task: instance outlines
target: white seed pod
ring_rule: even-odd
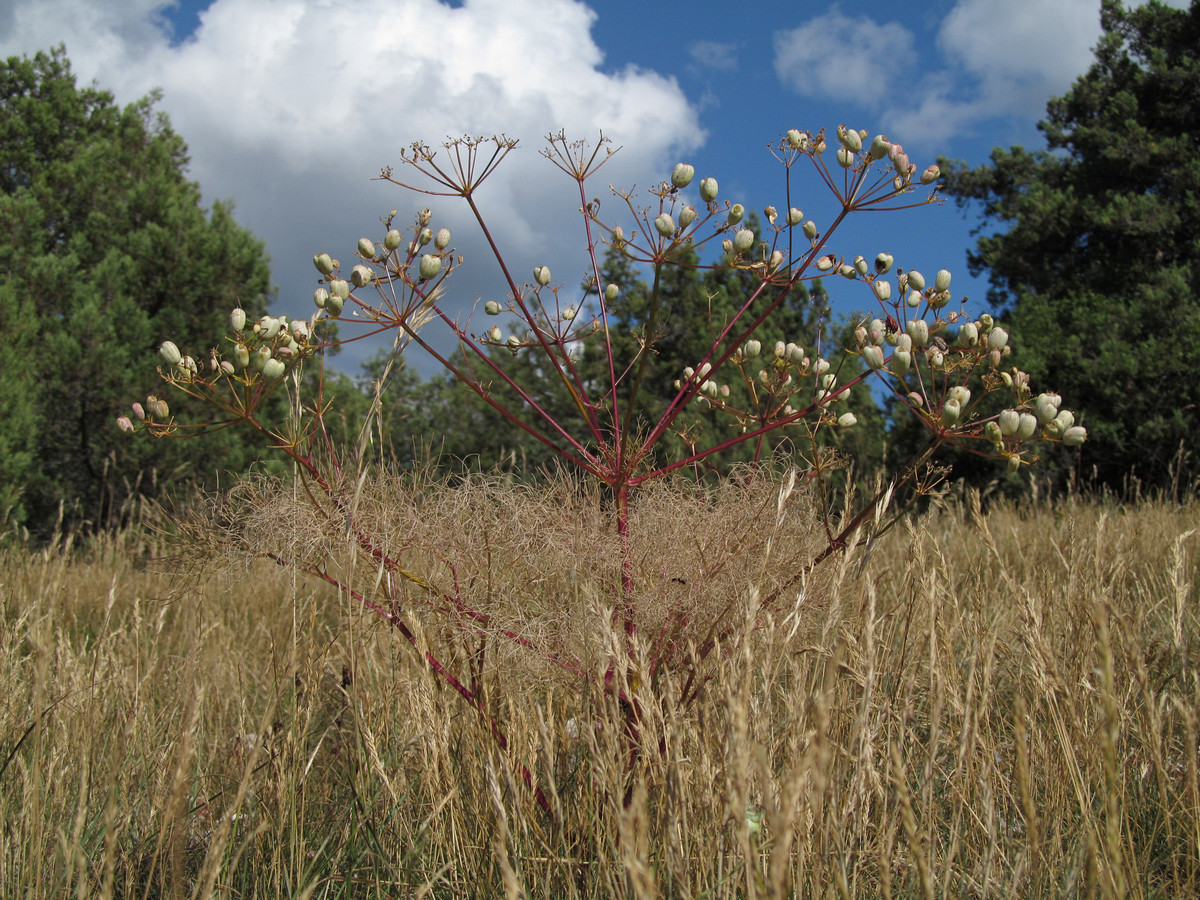
[[[699,184],[699,193],[702,200],[706,203],[712,203],[716,198],[718,194],[718,183],[716,179],[711,177],[704,177]]]
[[[1084,426],[1074,425],[1064,430],[1062,442],[1065,446],[1072,447],[1079,446],[1087,440],[1087,432]]]
[[[731,225],[735,225],[741,221],[745,212],[744,206],[741,204],[734,204],[730,209],[727,216],[727,222]]]
[[[1018,427],[1013,436],[1019,440],[1026,440],[1032,437],[1036,431],[1038,426],[1038,422],[1035,415],[1028,413],[1021,413]]]
[[[260,334],[266,340],[273,340],[279,332],[282,326],[281,321],[277,318],[269,316],[264,316],[259,323],[261,329]]]
[[[906,333],[897,333],[895,340],[895,345],[897,349],[902,351],[911,352],[913,345],[912,337]]]
[[[695,207],[690,205],[686,205],[679,211],[679,227],[684,230],[695,221],[697,217],[697,213]]]
[[[535,268],[533,272],[535,282],[540,286],[547,286],[550,282],[552,277],[549,267],[543,265]]]
[[[1020,425],[1020,414],[1017,410],[1011,409],[1005,409],[998,415],[997,420],[1001,434],[1005,437],[1010,437],[1015,435]]]
[[[240,307],[233,309],[230,315],[230,324],[233,331],[240,332],[244,330],[246,319],[246,312]]]
[[[912,341],[914,346],[922,347],[928,342],[929,336],[929,327],[927,322],[923,319],[910,319],[906,324],[906,331]]]
[[[575,308],[568,306],[561,312],[561,317],[564,321],[569,322],[575,318],[576,314]]]
[[[326,303],[325,309],[331,316],[335,317],[339,316],[343,308],[345,298],[335,293],[331,293]]]
[[[158,352],[163,361],[169,366],[173,366],[179,363],[181,359],[181,354],[178,348],[173,342],[168,340],[163,342],[159,347]]]
[[[854,130],[845,128],[845,126],[839,126],[838,131],[838,136],[844,148],[852,153],[856,153],[862,149],[862,140],[858,132]]]
[[[837,160],[839,165],[844,168],[850,168],[855,163],[855,155],[850,151],[844,147],[839,147],[836,154]]]
[[[851,428],[856,425],[858,420],[854,413],[850,412],[842,414],[837,421],[838,426],[842,428]]]
[[[948,398],[944,403],[941,413],[941,421],[944,426],[952,426],[957,423],[961,415],[961,407],[958,401],[952,398]]]
[[[871,344],[863,347],[861,354],[864,361],[870,369],[877,370],[883,367],[884,363],[884,355],[881,347]]]
[[[944,361],[944,354],[939,349],[932,349],[927,355],[930,366],[934,368],[942,368]]]
[[[434,235],[432,229],[424,226],[420,231],[418,235],[417,241],[420,246],[424,247],[432,241]]]
[[[935,164],[930,164],[922,173],[920,180],[921,185],[928,185],[938,180],[940,176],[940,168]]]
[[[807,239],[813,240],[818,236],[818,229],[816,223],[812,220],[808,220],[803,223],[802,230]]]
[[[519,348],[522,343],[521,339],[516,335],[511,335],[506,342],[509,347],[514,350]]]
[[[808,136],[796,129],[790,129],[786,134],[786,140],[788,144],[792,149],[801,150],[806,149],[808,145]]]
[[[1059,428],[1064,432],[1075,424],[1075,418],[1073,413],[1069,410],[1060,410],[1055,417],[1054,422],[1057,423]]]
[[[943,269],[938,271],[935,280],[934,289],[938,292],[943,292],[948,290],[951,282],[951,273],[947,270]]]
[[[778,250],[773,251],[769,259],[768,264],[770,271],[775,271],[781,268],[785,261],[786,257],[783,251]]]
[[[805,357],[804,348],[792,342],[787,342],[785,349],[786,357],[793,363],[797,365],[802,365]]]
[[[996,351],[1001,351],[1007,346],[1008,338],[1008,333],[1004,328],[998,327],[993,327],[988,334],[988,345],[991,350]]]
[[[861,255],[857,255],[854,259],[853,263],[855,268],[859,274],[864,276],[867,275],[870,267],[867,260]]]
[[[614,302],[619,297],[619,286],[614,283],[609,283],[606,287],[604,292],[605,300],[610,303]]]
[[[489,340],[495,343],[500,343],[503,338],[502,331],[498,325],[493,325],[488,332],[488,336]]]
[[[419,264],[419,276],[421,280],[428,280],[437,276],[441,270],[442,262],[442,258],[436,254],[423,254]]]
[[[817,261],[816,266],[819,271],[826,272],[832,269],[835,262],[834,256],[830,255],[820,257]]]
[[[264,379],[270,382],[280,380],[286,372],[286,365],[282,360],[273,358],[265,361],[262,368],[262,372]]]
[[[912,359],[910,350],[897,349],[893,352],[889,367],[891,372],[896,375],[901,376],[905,374],[911,366]]]
[[[754,232],[748,229],[741,229],[736,232],[733,238],[733,247],[736,252],[743,253],[749,251],[753,246],[755,239]]]
[[[490,316],[499,315],[502,311],[503,308],[499,302],[494,300],[485,301],[484,309],[486,314]]]
[[[958,345],[962,347],[970,347],[978,344],[978,328],[976,324],[972,322],[966,322],[960,326],[957,341]]]
[[[364,265],[357,265],[353,267],[350,276],[350,281],[356,287],[362,287],[369,284],[374,280],[375,274],[373,270],[369,267]]]
[[[787,224],[790,226],[795,226],[800,224],[803,220],[803,213],[800,209],[792,207],[788,210],[787,217]]]
[[[822,358],[818,358],[813,368],[816,375],[823,375],[830,369],[831,365],[827,359]]]
[[[694,167],[685,163],[680,163],[674,166],[671,178],[673,186],[679,189],[686,188],[691,182],[694,176]]]
[[[753,359],[758,357],[761,352],[761,341],[754,339],[750,339],[745,342],[742,349],[744,359]]]
[[[395,229],[391,229],[386,233],[384,241],[385,249],[390,252],[398,248],[403,240],[403,236],[401,232]]]
[[[337,297],[344,301],[349,298],[350,288],[349,283],[344,280],[338,279],[330,282],[329,286],[331,297]]]
[[[839,274],[850,280],[856,279],[858,276],[857,270],[851,265],[844,262],[839,268]]]
[[[717,396],[719,389],[717,383],[711,380],[705,380],[700,389],[702,393],[711,398],[715,398]]]
[[[672,216],[667,213],[663,213],[655,218],[654,222],[656,230],[664,237],[670,238],[676,233],[676,225]]]
[[[919,292],[924,290],[926,283],[923,275],[918,271],[912,270],[907,273],[908,286],[914,290]]]
[[[1035,414],[1039,424],[1044,425],[1051,421],[1057,416],[1059,407],[1061,403],[1061,396],[1053,393],[1041,393],[1035,401]]]
[[[908,292],[906,299],[906,306],[914,309],[919,307],[923,299],[923,295],[914,290]]]
[[[967,387],[960,385],[956,385],[948,390],[948,397],[957,400],[961,407],[965,408],[969,403],[971,396],[971,392]]]
[[[784,359],[787,354],[786,345],[784,341],[780,340],[776,342],[774,350],[774,355],[776,359]]]
[[[706,378],[712,369],[711,364],[706,362],[702,364],[698,371],[701,378]]]
[[[888,155],[891,148],[891,145],[884,135],[880,134],[875,136],[868,150],[869,156],[873,159],[880,159]]]
[[[374,259],[376,251],[374,244],[370,239],[363,237],[358,240],[357,247],[358,254],[365,259]]]
[[[769,205],[764,208],[764,214],[768,220],[769,224],[774,224],[777,219],[777,209],[773,206]]]
[[[238,369],[244,369],[250,364],[250,356],[248,348],[243,344],[238,344],[234,349],[234,362]]]
[[[441,228],[436,233],[433,241],[435,248],[439,251],[445,250],[448,246],[451,240],[451,233],[448,228]]]
[[[881,275],[887,273],[891,268],[894,262],[894,257],[890,254],[880,252],[876,257],[874,265],[876,273]]]
[[[885,302],[889,300],[891,296],[891,283],[885,280],[880,279],[873,282],[873,290],[879,300]]]

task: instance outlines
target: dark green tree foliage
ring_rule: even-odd
[[[0,64],[0,512],[39,535],[53,527],[61,501],[69,518],[107,523],[134,489],[152,491],[155,479],[210,481],[216,466],[243,467],[251,457],[232,431],[193,441],[131,442],[121,436],[113,421],[147,388],[141,363],[168,337],[198,353],[219,345],[230,310],[240,302],[251,317],[264,313],[270,275],[262,244],[235,223],[227,206],[217,203],[208,216],[201,207],[199,186],[185,178],[186,144],[153,109],[156,95],[119,109],[108,92],[77,86],[62,48],[30,58],[14,58]],[[171,396],[170,403],[183,409],[182,397]]]
[[[686,366],[697,367],[715,337],[758,286],[753,272],[726,267],[706,268],[690,248],[660,270],[656,288],[652,272],[639,270],[622,252],[609,248],[601,264],[601,283],[620,286],[619,298],[608,304],[608,333],[619,383],[618,403],[628,396],[640,347],[647,341],[652,295],[657,288],[659,303],[653,350],[639,395],[642,426],[649,427],[674,399]],[[393,443],[398,451],[405,440],[409,450],[432,450],[445,463],[455,459],[480,467],[511,466],[532,474],[555,461],[554,452],[516,428],[453,378],[437,375],[428,382],[404,388],[412,408],[394,411]],[[817,334],[823,334],[822,354],[836,362],[842,348],[852,343],[851,328],[832,328],[823,283],[814,281],[810,293],[794,295],[757,335],[769,356],[777,340],[800,343],[811,357],[817,357]],[[534,352],[513,353],[499,345],[491,353],[541,407],[546,408],[577,437],[586,434],[585,423],[562,384]],[[861,423],[851,430],[823,429],[818,436],[818,448],[835,444],[860,472],[874,469],[881,462],[883,417],[866,386],[857,389],[839,411],[853,410]],[[735,434],[732,416],[696,405],[677,421],[672,439],[659,447],[663,457],[643,462],[657,467],[687,455],[689,442],[702,449]],[[811,457],[815,449],[803,425],[772,433],[761,448],[749,441],[712,458],[713,471],[726,471],[731,464],[767,458],[780,447]],[[610,382],[603,331],[587,337],[573,351],[573,363],[597,397]],[[729,403],[747,409],[750,393],[733,364],[728,364],[714,377],[729,388]],[[859,371],[857,358],[849,358],[838,380],[843,383]],[[492,389],[515,409],[522,405],[497,382]],[[598,311],[594,296],[580,315],[593,316]],[[746,224],[757,232],[759,224],[752,215]],[[529,414],[526,421],[536,425],[536,416]]]
[[[1040,385],[1052,385],[1080,411],[1091,436],[1081,451],[1081,473],[1118,487],[1130,472],[1151,485],[1164,485],[1180,447],[1200,447],[1200,383],[1195,370],[1196,347],[1200,345],[1200,1],[1184,12],[1153,1],[1130,11],[1114,0],[1104,0],[1101,12],[1103,34],[1095,50],[1096,61],[1064,97],[1052,99],[1042,128],[1049,150],[995,149],[990,163],[973,170],[943,162],[947,190],[963,205],[982,204],[983,229],[1003,229],[981,237],[969,260],[973,272],[989,271],[991,303],[1005,310],[1016,348],[1015,362]],[[1058,460],[1060,474],[1068,459]]]

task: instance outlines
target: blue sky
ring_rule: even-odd
[[[427,201],[371,179],[415,139],[438,143],[445,135],[506,133],[521,140],[521,148],[489,183],[480,200],[518,273],[549,263],[557,280],[574,283],[584,273],[583,244],[571,187],[537,154],[543,134],[565,128],[571,137],[590,138],[602,130],[623,148],[592,190],[604,197],[607,185],[648,187],[684,160],[720,181],[722,197],[754,209],[784,205],[781,167],[765,150],[789,128],[834,130],[840,122],[900,141],[920,170],[941,154],[978,166],[996,146],[1043,146],[1036,125],[1050,96],[1063,93],[1086,70],[1099,29],[1099,0],[932,0],[922,3],[769,1],[753,4],[551,0],[187,0],[4,0],[0,5],[0,54],[29,54],[63,42],[81,83],[97,81],[124,104],[160,86],[163,109],[191,148],[190,176],[202,184],[205,200],[233,199],[238,220],[267,242],[278,292],[275,311],[308,316],[316,276],[310,257],[320,250],[349,260],[358,236],[381,236],[379,219],[395,207],[404,221],[429,204],[468,263],[453,279],[464,310],[478,298],[502,296],[495,269],[458,207]],[[832,249],[851,257],[889,251],[903,268],[953,271],[953,288],[977,313],[986,309],[986,281],[969,277],[965,261],[977,220],[949,203],[902,214],[873,214],[842,230]],[[846,313],[869,305],[861,286],[830,283],[835,308]],[[819,223],[827,204],[816,180],[804,178],[798,204]],[[359,351],[341,363],[353,371]]]

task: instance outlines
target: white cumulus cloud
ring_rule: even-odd
[[[603,54],[589,35],[596,13],[578,0],[467,0],[456,8],[431,0],[216,0],[204,11],[195,34],[174,45],[162,14],[167,0],[15,0],[7,23],[0,19],[0,54],[30,54],[63,42],[81,84],[95,80],[127,103],[161,86],[163,110],[190,146],[191,176],[202,184],[206,200],[235,198],[238,219],[268,243],[283,312],[307,314],[314,278],[310,256],[320,249],[348,259],[359,235],[378,236],[379,218],[395,207],[405,223],[413,211],[427,204],[455,233],[455,246],[469,258],[457,283],[465,304],[498,285],[497,272],[459,205],[414,195],[372,180],[385,165],[400,168],[400,151],[416,139],[438,144],[447,136],[507,134],[522,144],[479,194],[479,202],[501,243],[508,247],[519,279],[540,262],[554,265],[556,278],[572,285],[584,271],[578,190],[537,153],[546,134],[564,129],[569,137],[595,139],[601,131],[623,148],[590,187],[591,196],[607,197],[607,184],[644,186],[668,173],[675,154],[693,150],[705,139],[696,112],[673,79],[635,67],[616,72],[602,72]]]

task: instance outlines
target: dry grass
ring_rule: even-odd
[[[237,558],[237,546],[285,537],[297,558],[328,561],[363,590],[375,591],[378,572],[351,562],[336,527],[317,527],[270,486],[247,486],[222,509],[209,541],[194,545],[209,577],[183,580],[142,562],[165,551],[132,535],[61,553],[0,550],[0,896],[101,897],[674,897],[1193,896],[1200,893],[1200,794],[1196,740],[1200,693],[1196,579],[1199,506],[1177,506],[951,509],[889,534],[868,551],[833,559],[800,592],[791,578],[822,537],[802,490],[777,509],[780,486],[747,479],[702,497],[678,484],[648,493],[635,511],[633,558],[648,642],[686,610],[675,665],[642,680],[638,653],[619,674],[641,704],[641,752],[632,772],[626,712],[610,692],[490,636],[480,665],[481,638],[453,628],[417,590],[408,594],[421,640],[466,677],[472,668],[511,744],[502,753],[482,723],[379,618],[278,566]],[[430,584],[457,582],[503,627],[572,655],[598,676],[618,641],[608,624],[618,563],[603,502],[566,486],[539,493],[488,480],[432,492],[387,482],[362,491],[360,516]],[[706,689],[690,704],[677,703],[688,655],[716,613],[739,625],[708,660]],[[524,763],[549,797],[553,815],[544,814],[519,776]]]

